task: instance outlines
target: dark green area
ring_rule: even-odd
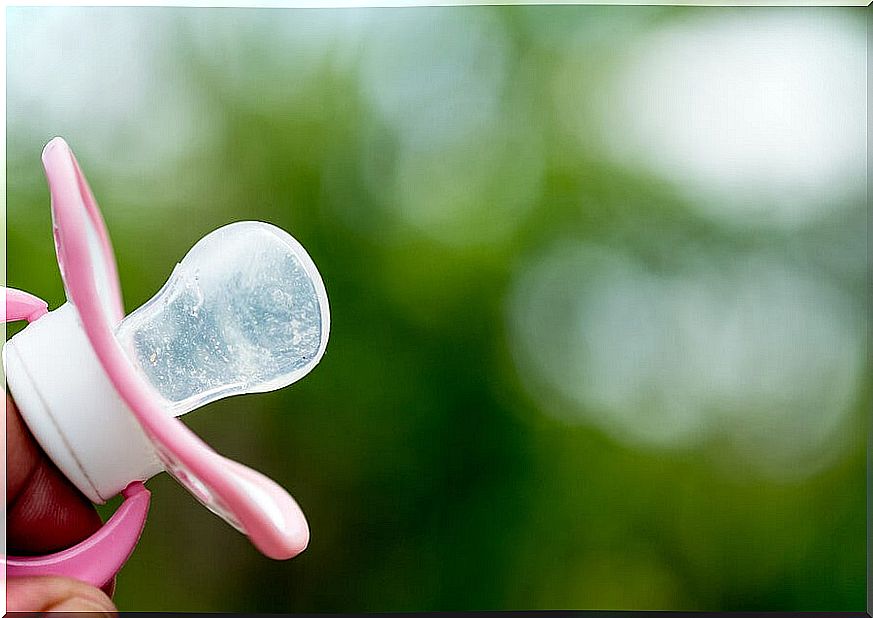
[[[685,264],[766,249],[836,285],[850,297],[864,299],[864,277],[829,265],[826,249],[852,241],[866,219],[860,200],[815,225],[791,231],[723,225],[703,216],[676,187],[642,169],[609,161],[595,140],[576,139],[597,126],[579,99],[583,127],[570,130],[553,98],[571,62],[593,95],[636,38],[661,25],[697,18],[705,9],[546,6],[424,9],[446,41],[444,54],[463,46],[438,13],[486,13],[488,28],[501,33],[505,80],[499,84],[499,136],[522,131],[506,148],[519,155],[495,164],[494,177],[480,190],[459,180],[458,195],[476,189],[480,207],[436,218],[432,229],[407,216],[391,183],[401,157],[403,135],[361,91],[358,58],[366,56],[373,37],[352,44],[340,18],[357,14],[375,22],[413,18],[389,11],[78,9],[62,13],[102,54],[83,71],[101,73],[117,54],[144,57],[172,80],[160,93],[135,102],[116,133],[97,102],[126,94],[107,86],[61,120],[30,122],[9,112],[7,180],[7,284],[39,294],[54,308],[65,301],[52,244],[49,198],[39,159],[41,147],[56,133],[69,140],[100,203],[115,247],[127,311],[153,296],[191,245],[211,230],[234,220],[262,219],[288,230],[307,248],[323,276],[330,297],[332,328],[327,354],[314,372],[288,389],[216,402],[185,417],[185,422],[218,451],[267,474],[292,492],[308,517],[313,537],[307,551],[289,562],[271,562],[165,475],[152,479],[153,508],[141,544],[118,578],[116,600],[121,610],[295,612],[569,609],[861,610],[864,596],[864,446],[855,439],[828,464],[794,481],[768,477],[740,458],[717,464],[727,432],[685,448],[657,448],[624,441],[593,423],[561,421],[567,401],[544,402],[527,388],[516,360],[506,303],[524,266],[559,241],[600,243],[632,257],[654,272],[674,272]],[[181,139],[172,128],[191,126],[185,119],[150,126],[150,106],[169,106],[165,92],[193,97],[200,142],[163,162],[152,145]],[[542,165],[541,181],[516,211],[501,208],[521,175]],[[23,45],[14,28],[50,17],[54,9],[10,9],[8,46]],[[423,55],[415,83],[424,90],[445,78],[443,64]],[[850,434],[863,435],[868,377],[849,414]],[[311,32],[335,41],[338,51],[312,52],[295,40]],[[163,42],[155,49],[119,29],[126,18]],[[33,57],[34,72],[46,75],[65,80],[64,63]],[[384,30],[402,41],[390,56],[402,58],[417,41],[399,37],[402,27]],[[479,230],[485,235],[518,212],[517,219],[487,242],[475,242]],[[480,145],[464,144],[444,157],[463,157]],[[51,50],[74,49],[79,40],[72,35]],[[410,92],[410,105],[427,105]]]

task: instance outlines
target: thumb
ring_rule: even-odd
[[[69,578],[52,576],[30,576],[6,579],[7,593],[7,612],[48,612],[53,611],[66,612],[70,611],[103,613],[108,615],[117,613],[117,610],[107,595],[100,590],[89,585]]]

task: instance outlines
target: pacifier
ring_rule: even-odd
[[[75,547],[47,556],[6,557],[7,575],[64,574],[100,587],[112,578],[131,554],[144,527],[151,495],[142,483],[164,470],[182,484],[194,497],[245,535],[264,554],[275,559],[289,559],[305,549],[309,539],[308,523],[298,505],[282,487],[262,474],[217,453],[176,418],[221,397],[280,389],[306,376],[320,360],[327,345],[330,322],[327,295],[316,266],[301,245],[285,231],[264,222],[233,222],[206,235],[178,263],[164,286],[150,300],[125,317],[113,251],[99,208],[70,148],[62,138],[54,138],[41,154],[50,189],[55,246],[67,302],[51,312],[42,300],[19,290],[6,289],[6,321],[26,320],[30,323],[6,343],[2,354],[7,383],[23,419],[42,448],[69,480],[98,505],[121,493],[126,499],[99,531]]]

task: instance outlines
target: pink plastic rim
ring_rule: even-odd
[[[69,146],[62,138],[55,138],[45,146],[42,157],[50,189],[57,256],[68,299],[77,308],[84,330],[109,378],[148,436],[168,471],[200,501],[246,535],[263,554],[276,559],[291,558],[305,549],[309,541],[309,528],[301,509],[286,491],[266,476],[218,454],[165,409],[162,399],[130,363],[112,332],[124,315],[114,256],[104,222],[92,193]]]
[[[70,548],[46,555],[21,557],[4,556],[6,576],[11,577],[54,575],[72,577],[98,587],[107,583],[116,574],[133,552],[145,525],[149,504],[150,494],[140,481],[134,481],[123,490],[125,501],[106,523],[91,536]],[[34,295],[13,288],[3,288],[5,297],[5,323],[21,320],[32,322],[47,314],[47,303]]]

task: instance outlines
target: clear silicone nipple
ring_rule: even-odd
[[[316,267],[300,244],[280,228],[261,222],[238,222],[217,229],[197,242],[173,271],[166,284],[155,296],[125,318],[115,333],[132,362],[167,402],[169,411],[178,416],[220,398],[245,393],[275,390],[299,380],[318,363],[326,347],[329,331],[329,314],[325,289]]]

